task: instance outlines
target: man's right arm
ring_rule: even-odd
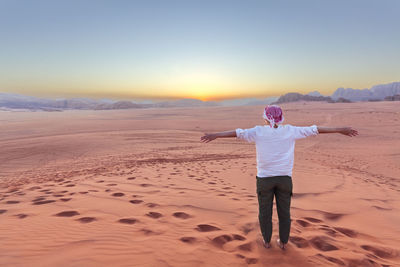
[[[224,131],[226,132],[221,132],[210,134],[205,134],[205,135],[201,137],[201,141],[207,143],[218,138],[225,138],[232,137],[236,137],[236,131]]]

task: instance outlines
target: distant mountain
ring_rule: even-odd
[[[388,96],[384,98],[386,99],[383,100],[388,101],[400,101],[400,94],[392,96]]]
[[[84,98],[70,98],[72,99],[56,100],[50,105],[56,108],[67,109],[94,109],[97,105],[101,104],[101,103],[95,100]]]
[[[54,100],[45,99],[17,94],[5,93],[0,93],[0,105],[1,107],[17,109],[39,109],[42,107],[48,108],[55,107],[51,106],[55,103]]]
[[[353,101],[363,101],[380,100],[384,100],[385,97],[389,96],[393,96],[400,93],[400,82],[394,82],[389,84],[375,85],[369,89],[365,89],[339,88],[333,93],[331,97],[335,100],[341,97]]]
[[[306,95],[314,96],[318,96],[316,97],[320,96],[324,96],[317,91],[314,91],[309,93]]]
[[[220,105],[216,102],[208,101],[203,101],[195,99],[184,99],[154,103],[152,103],[148,100],[143,103],[135,103],[131,101],[117,101],[106,99],[96,100],[88,98],[53,99],[47,99],[8,93],[0,93],[0,107],[4,109],[17,109],[40,110],[62,110],[73,109],[96,110],[125,109],[142,108],[159,107],[163,107],[167,108],[172,107],[188,107],[211,106],[215,106]]]
[[[335,100],[332,100],[336,103],[352,103],[352,101],[344,98],[342,97],[339,98]]]
[[[278,99],[274,104],[278,104],[283,103],[301,101],[321,101],[332,102],[334,101],[330,98],[332,97],[319,96],[305,95],[298,93],[288,93],[278,98],[280,99]]]
[[[67,109],[95,109],[100,106],[104,106],[106,107],[114,105],[116,101],[109,100],[107,99],[95,100],[87,98],[81,98],[59,99],[48,99],[22,95],[18,94],[4,93],[0,93],[0,107],[15,109],[45,110],[60,109],[62,110]]]
[[[116,101],[118,102],[110,103],[105,103],[96,105],[93,109],[98,110],[102,110],[119,109],[123,109],[142,108],[146,108],[154,106],[150,104],[140,104],[134,103],[130,101]]]

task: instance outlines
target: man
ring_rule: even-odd
[[[289,238],[291,221],[290,216],[290,207],[292,192],[292,174],[294,155],[295,141],[299,139],[324,133],[339,133],[348,136],[356,136],[359,132],[349,127],[342,127],[338,128],[322,127],[314,125],[307,127],[298,127],[290,125],[281,125],[284,119],[282,110],[279,106],[273,105],[269,105],[264,110],[263,117],[267,125],[254,127],[249,129],[238,129],[230,131],[208,134],[201,137],[201,141],[207,143],[218,138],[222,138],[235,137],[248,142],[255,143],[257,154],[257,192],[259,207],[259,222],[265,247],[270,248],[270,243],[272,232],[272,215],[273,199],[275,195],[279,221],[279,239],[277,239],[277,244],[281,249],[285,249]]]

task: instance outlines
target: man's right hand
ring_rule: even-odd
[[[345,128],[341,128],[341,130],[339,132],[344,135],[350,136],[350,137],[358,135],[358,131],[354,129],[353,129],[350,127],[343,127]]]

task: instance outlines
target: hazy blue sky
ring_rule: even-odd
[[[330,94],[338,87],[366,88],[376,84],[400,81],[400,1],[396,0],[334,0],[252,1],[217,1],[192,0],[174,1],[165,0],[121,1],[84,1],[0,0],[0,91],[21,93],[39,96],[84,96],[118,98],[157,97],[192,97],[202,99],[279,95],[290,91],[307,92],[318,90],[322,93]]]

